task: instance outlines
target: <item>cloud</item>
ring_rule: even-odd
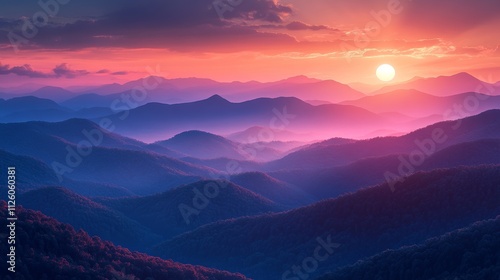
[[[32,68],[29,64],[21,65],[23,66],[18,66],[10,67],[10,65],[0,65],[0,75],[5,75],[14,74],[18,76],[22,76],[32,78],[62,78],[60,77],[67,78],[74,78],[90,74],[90,72],[83,70],[74,70],[70,69],[66,63],[58,65],[53,69],[51,73],[46,73],[34,70]]]
[[[111,75],[126,75],[129,73],[126,71],[119,71],[111,73]]]
[[[24,76],[32,78],[46,78],[50,77],[50,74],[46,74],[38,71],[33,70],[29,64],[24,64],[26,65],[10,67],[9,65],[0,65],[0,75],[5,75],[14,74],[20,76]]]
[[[481,25],[486,24],[492,20],[497,19],[500,12],[500,2],[497,0],[478,0],[474,1],[464,0],[442,0],[438,1],[432,0],[425,0],[413,1],[409,2],[401,0],[402,3],[407,6],[401,15],[400,27],[410,33],[413,31],[424,34],[430,34],[446,38],[457,35]]]
[[[289,30],[311,30],[315,31],[320,30],[327,30],[330,28],[324,25],[309,25],[305,23],[297,21],[294,21],[284,26]]]
[[[58,65],[53,69],[53,73],[54,73],[56,77],[74,78],[90,74],[91,73],[85,70],[74,70],[70,69],[66,63],[61,63],[63,64]]]
[[[233,7],[224,14],[224,19],[219,18],[212,1],[204,0],[172,0],[166,1],[152,0],[127,1],[123,4],[117,3],[114,10],[100,17],[89,18],[85,17],[76,18],[71,22],[57,25],[51,24],[39,29],[38,34],[21,45],[19,49],[66,49],[73,50],[91,47],[154,48],[167,48],[172,50],[183,51],[187,49],[193,49],[193,44],[197,46],[197,50],[204,46],[215,46],[218,41],[219,45],[231,40],[238,41],[247,36],[243,40],[253,42],[250,47],[258,43],[269,44],[274,34],[264,34],[249,26],[247,22],[256,22],[281,23],[285,17],[293,12],[291,8],[271,0],[245,0]],[[0,44],[10,44],[8,37],[8,32],[13,31],[18,35],[22,35],[22,25],[12,22],[11,27],[0,31]],[[282,35],[276,36],[277,42],[284,39],[292,42],[293,38]]]
[[[110,73],[110,70],[106,69],[103,69],[98,71],[97,70],[96,74],[105,74]]]

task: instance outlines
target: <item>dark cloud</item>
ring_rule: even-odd
[[[58,65],[52,70],[52,73],[45,73],[38,71],[34,70],[29,64],[21,65],[23,66],[18,66],[10,67],[10,65],[0,65],[0,75],[5,75],[14,74],[18,76],[21,76],[33,78],[62,78],[60,77],[69,78],[74,78],[90,74],[90,72],[83,70],[74,70],[70,69],[66,63]]]
[[[97,70],[96,74],[105,74],[110,73],[110,70],[106,69],[103,69],[98,71]]]
[[[64,64],[57,65],[53,70],[54,73],[56,77],[75,78],[81,76],[88,75],[89,73],[88,71],[84,70],[74,70],[70,69],[66,63],[62,63]]]
[[[474,1],[466,0],[442,0],[438,1],[432,0],[420,0],[416,1],[402,0],[400,1],[404,5],[404,9],[400,16],[402,20],[399,22],[404,30],[410,34],[415,31],[421,32],[423,34],[430,34],[446,38],[462,33],[473,28],[489,22],[489,21],[497,19],[500,14],[500,1],[496,0],[478,0]]]
[[[126,71],[119,71],[111,73],[111,75],[126,75],[129,73]]]
[[[329,27],[322,25],[309,25],[305,23],[296,21],[290,23],[285,26],[288,30],[311,30],[315,31],[320,30],[326,30],[330,29]]]
[[[55,25],[51,24],[39,29],[37,35],[24,41],[17,46],[21,49],[26,48],[70,49],[72,50],[90,47],[118,47],[131,48],[140,47],[167,48],[178,51],[184,51],[193,47],[186,44],[196,44],[198,48],[202,46],[212,46],[215,39],[221,44],[232,40],[241,40],[243,36],[250,36],[243,41],[252,41],[254,46],[261,39],[268,43],[273,34],[262,34],[253,28],[242,24],[240,20],[275,23],[281,23],[284,16],[293,13],[290,7],[278,4],[271,0],[244,0],[224,13],[224,18],[220,18],[214,6],[213,1],[203,0],[171,0],[167,1],[155,0],[145,0],[143,1],[126,1],[121,5],[117,5],[114,11],[97,18],[81,18],[70,23]],[[8,31],[13,31],[18,35],[22,36],[22,26],[17,23],[12,25],[10,30],[3,28],[0,32],[0,43],[9,44]],[[293,40],[284,36],[276,36],[278,40]]]
[[[50,77],[50,75],[37,71],[33,70],[29,64],[24,64],[26,65],[10,67],[9,65],[0,65],[0,75],[5,75],[14,74],[20,76],[24,76],[32,78],[46,78]]]

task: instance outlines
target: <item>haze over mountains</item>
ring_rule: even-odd
[[[324,81],[301,76],[270,83],[246,82],[223,83],[199,78],[171,79],[150,76],[147,81],[159,83],[143,100],[133,100],[134,88],[143,85],[144,79],[127,83],[65,89],[30,85],[8,90],[0,100],[0,170],[15,166],[17,204],[33,210],[18,209],[23,261],[19,266],[22,276],[29,279],[41,274],[44,278],[84,276],[123,279],[141,278],[220,279],[370,279],[366,271],[384,278],[419,278],[488,277],[496,273],[494,254],[498,241],[495,231],[500,210],[500,100],[497,92],[485,84],[478,90],[472,86],[483,83],[468,74],[461,73],[450,77],[422,78],[380,89],[376,94],[360,92],[334,81]],[[130,252],[126,249],[159,256],[170,261]],[[433,260],[442,267],[429,267],[427,260]],[[0,191],[8,193],[8,186],[0,184]],[[3,216],[7,215],[5,202],[1,202]],[[26,240],[28,235],[44,244]]]

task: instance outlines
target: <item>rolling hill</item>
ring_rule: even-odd
[[[500,246],[500,217],[494,219],[478,222],[468,227],[428,240],[424,244],[410,246],[395,250],[390,250],[361,261],[353,265],[319,278],[317,280],[342,280],[355,279],[359,280],[384,279],[407,279],[411,280],[424,279],[496,279],[500,273],[500,261],[498,257],[498,250]]]
[[[229,180],[234,183],[241,186],[270,200],[275,202],[275,203],[290,207],[296,207],[302,205],[306,205],[314,200],[304,192],[294,187],[289,184],[272,177],[267,174],[259,172],[249,172],[247,173],[243,173],[231,176]]]
[[[96,196],[119,197],[129,196],[133,194],[126,189],[111,185],[97,182],[79,181],[74,180],[64,177],[63,183],[60,182],[53,169],[41,161],[31,157],[23,156],[19,156],[0,150],[0,167],[3,170],[13,166],[17,169],[20,175],[17,179],[18,183],[19,183],[16,189],[19,194],[34,189],[49,186],[58,186],[62,185],[75,192],[82,195],[91,197]],[[0,188],[2,190],[6,190],[7,186],[3,185]]]
[[[0,133],[5,136],[0,139],[0,148],[14,154],[31,156],[41,160],[51,167],[60,176],[80,181],[87,181],[123,187],[137,194],[149,194],[166,190],[179,184],[193,182],[201,177],[216,173],[213,169],[198,166],[152,152],[143,151],[144,143],[103,130],[91,121],[74,119],[65,122],[55,123],[32,122],[15,124],[0,124]],[[100,145],[94,145],[89,149],[91,143]],[[121,176],[125,173],[130,176]],[[9,133],[13,131],[17,133]]]
[[[101,203],[122,213],[131,219],[135,220],[167,239],[179,234],[195,229],[203,225],[221,220],[254,215],[270,212],[275,212],[282,209],[273,202],[244,188],[227,181],[207,180],[181,186],[163,193],[144,197],[116,199],[98,199]]]
[[[49,187],[30,191],[20,196],[19,199],[20,204],[26,208],[40,211],[44,214],[54,218],[61,222],[70,224],[76,229],[82,229],[92,235],[96,235],[103,239],[128,248],[132,250],[143,250],[160,240],[160,237],[150,233],[148,229],[118,212],[110,209],[89,199],[72,192],[64,188]]]
[[[309,169],[324,169],[330,167],[346,165],[354,162],[358,160],[370,157],[378,157],[396,154],[409,154],[413,152],[417,152],[429,154],[460,143],[483,139],[500,138],[500,110],[490,110],[477,115],[454,121],[439,122],[399,137],[385,137],[356,141],[352,143],[340,144],[335,143],[331,145],[318,143],[292,153],[278,160],[270,162],[263,167],[266,170]],[[430,140],[434,144],[429,144]]]
[[[261,98],[239,103],[232,103],[217,94],[207,99],[195,102],[169,105],[168,104],[150,103],[131,110],[127,118],[123,121],[119,120],[123,113],[119,113],[108,117],[116,123],[116,131],[121,134],[148,142],[166,139],[188,130],[199,130],[220,135],[225,135],[240,131],[242,127],[262,126],[278,131],[285,129],[293,131],[299,134],[308,133],[310,140],[315,140],[325,135],[351,137],[364,135],[368,132],[389,126],[390,120],[366,110],[352,106],[331,104],[315,106],[309,104],[296,98],[289,97],[271,98]]]
[[[317,200],[335,197],[347,193],[356,191],[362,188],[377,184],[379,182],[386,180],[386,172],[391,172],[399,176],[399,169],[404,170],[405,174],[420,171],[428,171],[440,168],[450,168],[464,166],[472,166],[486,164],[500,164],[500,139],[483,139],[454,145],[434,153],[425,159],[422,164],[413,166],[414,170],[410,172],[406,164],[410,161],[408,154],[392,155],[386,156],[365,158],[344,166],[322,169],[314,169],[302,170],[304,169],[278,171],[268,173],[269,175],[294,185],[303,191],[311,195]]]
[[[156,142],[155,144],[178,152],[187,156],[202,159],[209,159],[226,158],[242,160],[248,160],[267,161],[277,159],[282,155],[282,153],[274,149],[266,147],[255,147],[251,144],[243,144],[232,141],[220,136],[201,131],[186,131],[175,136],[167,140]]]
[[[261,279],[275,279],[281,276],[294,265],[313,255],[317,247],[324,247],[321,257],[328,251],[327,258],[322,257],[322,263],[310,277],[317,276],[335,268],[352,264],[357,260],[371,256],[387,249],[394,249],[407,245],[418,244],[429,238],[441,235],[468,225],[476,221],[494,218],[500,213],[500,206],[497,201],[500,196],[500,166],[488,166],[437,170],[414,174],[396,186],[395,192],[391,192],[389,186],[385,183],[334,199],[324,201],[305,207],[282,213],[217,222],[184,234],[164,243],[157,248],[155,253],[161,256],[208,266],[240,271],[251,277]]]
[[[11,280],[22,278],[27,279],[118,279],[197,279],[202,280],[219,279],[223,280],[236,279],[246,279],[243,275],[231,273],[203,267],[181,264],[168,260],[164,260],[118,247],[97,237],[91,237],[84,231],[75,231],[71,226],[61,223],[38,212],[18,207],[16,213],[19,219],[16,225],[17,240],[16,253],[22,259],[17,259],[15,276],[4,274],[4,279]],[[5,201],[0,201],[0,216],[4,221],[7,216],[7,205]],[[1,242],[0,249],[8,253],[7,242]]]

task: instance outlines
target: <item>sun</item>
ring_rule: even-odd
[[[392,81],[394,79],[396,72],[393,66],[392,66],[388,64],[383,64],[379,66],[376,71],[376,76],[377,76],[379,80],[386,82]]]

